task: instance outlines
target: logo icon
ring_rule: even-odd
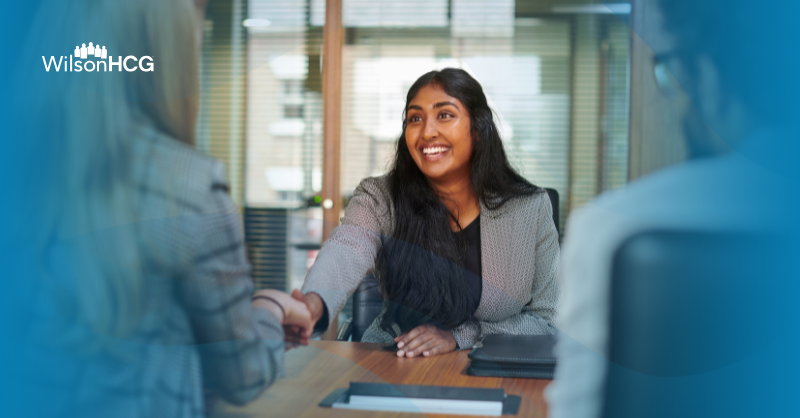
[[[61,56],[57,59],[52,55],[48,61],[46,57],[42,56],[45,69],[48,73],[52,68],[57,72],[61,71],[68,72],[80,72],[84,71],[89,72],[105,72],[114,71],[115,66],[118,71],[133,72],[139,70],[143,72],[153,72],[155,67],[152,57],[148,56],[143,56],[139,58],[132,56],[126,56],[123,60],[122,56],[118,56],[116,62],[114,56],[109,54],[106,46],[97,45],[93,42],[88,42],[88,48],[86,43],[82,43],[80,47],[76,45],[73,53],[68,56]],[[138,62],[138,65],[134,64],[130,66],[129,61]]]
[[[90,41],[88,49],[85,43],[81,47],[75,46],[74,56],[75,58],[86,59],[89,57],[94,56],[95,58],[99,58],[106,59],[108,55],[107,56],[107,51],[104,45],[101,50],[100,45],[96,46]]]

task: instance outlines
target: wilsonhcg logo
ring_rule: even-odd
[[[88,48],[85,43],[80,47],[76,46],[73,54],[68,56],[59,56],[57,62],[54,56],[51,56],[49,62],[43,55],[42,57],[45,69],[48,73],[53,68],[56,72],[62,71],[67,72],[79,72],[86,71],[88,72],[113,71],[116,66],[117,71],[122,71],[133,72],[139,70],[146,72],[150,72],[154,71],[154,63],[152,57],[148,56],[143,56],[139,58],[132,56],[128,56],[123,59],[122,56],[118,56],[115,62],[113,56],[109,54],[105,46],[95,46],[93,42],[89,42]],[[101,60],[92,60],[92,58],[98,58]],[[131,60],[134,64],[129,64]]]

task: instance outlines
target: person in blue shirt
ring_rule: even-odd
[[[609,366],[609,322],[612,261],[616,250],[628,238],[643,230],[687,230],[732,233],[797,234],[797,200],[795,192],[799,173],[793,161],[798,152],[797,105],[800,90],[795,72],[797,67],[795,18],[799,7],[783,1],[765,2],[665,0],[647,3],[648,16],[661,16],[648,22],[648,36],[642,36],[655,55],[653,81],[680,106],[690,160],[639,179],[620,191],[606,193],[572,214],[568,220],[562,255],[563,294],[555,381],[546,390],[551,418],[596,418],[602,416],[606,377]],[[797,361],[782,363],[778,360],[796,356],[797,341],[785,340],[772,347],[764,342],[757,353],[740,361],[745,372],[729,377],[725,368],[698,375],[684,377],[687,385],[707,379],[725,388],[706,388],[706,402],[714,402],[718,416],[749,416],[754,409],[761,416],[796,416],[798,407],[781,391],[798,387],[784,382],[796,380]],[[763,301],[753,298],[751,304],[740,307],[756,316]],[[760,329],[742,329],[742,339],[763,337]],[[688,414],[693,411],[692,403],[685,399],[673,399]],[[776,281],[770,278],[753,278],[752,287]],[[785,283],[787,289],[773,289],[777,293],[791,292],[791,283]],[[675,305],[673,315],[682,315],[682,307]],[[758,388],[748,385],[757,378],[761,383]],[[773,317],[767,321],[785,321],[789,318]],[[723,395],[712,399],[711,390]],[[666,381],[677,377],[661,377]]]

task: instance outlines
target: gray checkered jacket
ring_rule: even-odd
[[[559,291],[559,249],[558,236],[552,217],[552,208],[547,193],[542,192],[530,196],[512,199],[496,210],[491,210],[481,204],[480,228],[483,289],[479,306],[474,315],[476,319],[452,330],[459,348],[467,349],[485,335],[502,333],[509,334],[551,334],[555,332],[554,322]],[[381,244],[381,235],[390,236],[393,230],[392,207],[386,176],[364,179],[354,192],[339,226],[335,228],[330,239],[325,242],[305,280],[303,291],[319,293],[328,308],[329,320],[340,311],[366,274],[374,268],[376,256]],[[366,331],[362,341],[391,343],[393,337],[381,330],[377,319]]]
[[[252,308],[250,301],[254,288],[246,255],[241,214],[229,195],[223,165],[193,149],[147,128],[140,137],[133,139],[131,165],[134,175],[133,192],[137,198],[136,221],[118,228],[132,228],[143,263],[145,314],[132,334],[122,341],[104,338],[85,330],[78,330],[86,340],[101,340],[112,347],[96,352],[74,354],[76,361],[58,360],[52,371],[53,395],[44,400],[53,415],[104,417],[204,417],[204,388],[231,403],[242,404],[254,398],[279,377],[282,371],[283,331],[278,319],[266,310]],[[63,347],[41,360],[63,359]],[[104,232],[113,240],[120,231],[110,228]]]

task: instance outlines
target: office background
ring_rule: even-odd
[[[469,70],[482,84],[495,111],[510,160],[523,175],[535,184],[559,190],[561,230],[570,212],[605,190],[618,188],[631,179],[684,159],[679,129],[664,122],[660,127],[641,128],[642,122],[655,113],[677,116],[670,101],[658,96],[652,79],[651,52],[630,29],[648,13],[645,3],[537,0],[415,0],[398,3],[390,0],[342,0],[341,7],[342,24],[339,117],[340,128],[339,191],[342,207],[361,178],[385,173],[394,145],[401,132],[401,116],[406,90],[421,73],[451,65]],[[209,0],[204,28],[205,40],[202,58],[202,99],[196,147],[227,163],[232,195],[243,211],[249,252],[257,286],[284,289],[299,288],[323,238],[323,210],[320,206],[323,172],[323,110],[322,77],[325,0]]]
[[[343,1],[341,125],[340,196],[344,201],[359,178],[384,171],[387,149],[400,131],[400,100],[409,82],[432,66],[457,65],[469,69],[483,83],[502,123],[509,154],[516,167],[535,183],[560,190],[563,226],[570,213],[598,193],[686,159],[675,100],[660,93],[653,77],[653,55],[645,43],[653,11],[648,2],[528,1],[448,1],[404,2],[414,13],[394,7],[392,1]],[[285,289],[298,286],[322,238],[322,210],[313,199],[320,194],[323,153],[322,42],[324,15],[322,1],[209,0],[203,56],[203,99],[197,146],[227,164],[233,194],[245,214],[249,250],[258,286]],[[35,198],[49,173],[42,161],[58,160],[49,149],[28,147],[33,127],[14,120],[16,103],[8,99],[2,112],[5,152],[0,153],[0,169],[6,182],[3,237],[2,251],[11,270],[3,273],[12,288],[0,297],[7,340],[0,351],[7,360],[19,358],[13,339],[31,327],[30,319],[18,314],[26,301],[16,296],[35,283],[28,279],[41,260],[27,258],[23,237],[7,233],[9,224],[30,224],[23,232],[37,232]],[[746,400],[785,396],[785,403],[762,406],[770,411],[794,403],[787,394],[796,390],[797,340],[791,324],[797,311],[786,309],[786,314],[769,318],[768,324],[779,331],[779,338],[753,360],[758,363],[746,376],[750,385],[740,385],[741,376],[731,376],[730,385],[712,389],[722,392],[741,386],[747,393]],[[7,61],[0,68],[2,95],[36,86],[18,86],[12,77],[15,67],[40,67],[41,51],[20,51],[38,2],[13,2],[0,17]],[[778,196],[765,194],[762,189],[741,191],[749,204],[763,206],[764,215],[796,228],[796,217],[786,216],[777,203],[794,202],[790,187]],[[753,283],[788,299],[796,293],[796,273],[782,277],[752,276]],[[787,40],[777,40],[774,47],[765,44],[763,55],[736,57],[759,60],[767,68]],[[765,330],[746,328],[743,337],[763,338]],[[756,20],[754,28],[767,28],[772,20]],[[784,163],[794,159],[796,153],[784,152]],[[796,108],[796,104],[779,102],[774,107]],[[21,385],[17,380],[8,379],[6,389]],[[776,16],[786,13],[773,7]]]

